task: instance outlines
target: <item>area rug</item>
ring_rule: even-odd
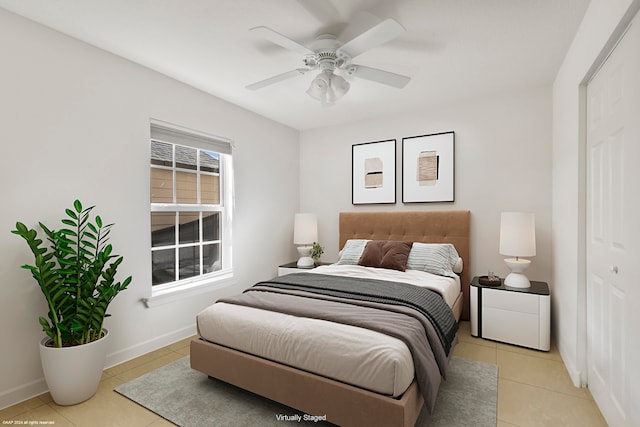
[[[289,425],[330,426],[333,424],[311,419],[305,422],[303,415],[292,409],[220,381],[210,379],[205,375],[190,368],[189,357],[185,357],[116,388],[115,391],[179,426],[186,427],[207,427],[272,426],[283,427]],[[417,421],[416,427],[447,426],[496,426],[497,386],[497,366],[490,364],[452,357],[446,380],[441,385],[433,415],[429,415],[424,408]]]

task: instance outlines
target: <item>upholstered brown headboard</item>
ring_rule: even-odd
[[[461,319],[469,320],[469,290],[471,278],[470,247],[470,211],[409,211],[407,212],[341,212],[339,216],[339,246],[340,250],[348,239],[396,240],[429,243],[452,243],[463,260],[464,269],[460,278],[463,295],[463,302]]]

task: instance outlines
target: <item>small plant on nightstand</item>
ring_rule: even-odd
[[[315,265],[318,265],[320,257],[324,252],[323,248],[319,243],[315,242],[314,242],[312,246],[311,255],[310,255],[313,260]]]

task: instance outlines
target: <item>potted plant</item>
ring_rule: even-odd
[[[314,263],[317,267],[319,264],[319,260],[324,251],[323,247],[318,243],[317,242],[313,242],[311,253],[311,257],[314,261]]]
[[[47,336],[40,343],[41,360],[46,381],[53,399],[59,405],[70,405],[79,403],[92,397],[97,390],[104,366],[106,356],[108,332],[102,325],[107,316],[107,307],[116,295],[131,283],[131,275],[121,282],[116,282],[115,275],[124,257],[113,254],[112,246],[108,242],[111,229],[114,224],[104,224],[100,216],[89,217],[94,206],[84,208],[79,200],[74,200],[73,209],[65,209],[66,217],[62,219],[63,228],[56,231],[39,222],[40,227],[46,235],[49,247],[38,237],[38,233],[21,222],[16,222],[16,228],[12,233],[21,236],[27,243],[35,258],[34,265],[25,264],[21,267],[29,270],[41,289],[48,306],[48,318],[39,317],[39,322]]]

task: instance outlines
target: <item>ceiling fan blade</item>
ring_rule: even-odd
[[[310,14],[323,24],[331,23],[338,19],[339,13],[337,9],[330,0],[297,0],[298,3]]]
[[[398,88],[402,88],[406,86],[410,80],[410,77],[390,72],[375,68],[353,64],[346,69],[347,75],[356,77],[372,81],[394,87]]]
[[[258,26],[250,29],[250,31],[273,43],[290,50],[292,50],[303,55],[314,54],[311,50],[295,41],[265,26]]]
[[[345,43],[339,50],[344,52],[353,58],[372,48],[382,44],[397,37],[406,32],[406,30],[396,21],[391,18],[388,18]]]
[[[252,84],[246,86],[246,89],[253,90],[257,90],[262,88],[296,76],[303,75],[310,70],[309,69],[299,68],[268,78]]]

